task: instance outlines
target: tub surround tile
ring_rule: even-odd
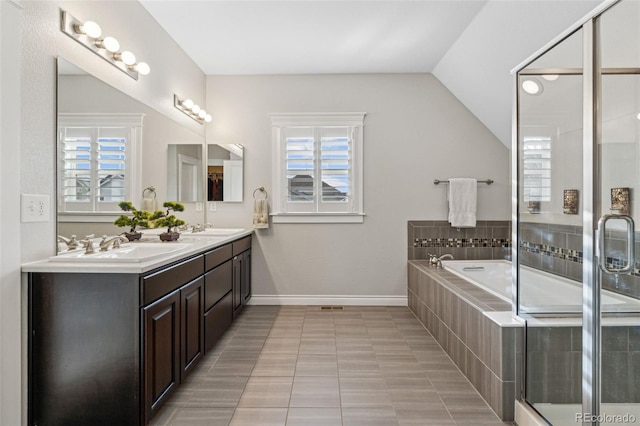
[[[445,270],[433,268],[425,260],[410,260],[409,265],[409,283],[408,288],[410,308],[430,332],[438,343],[468,379],[462,377],[468,386],[469,381],[498,415],[502,419],[508,421],[513,419],[513,402],[516,398],[516,372],[517,346],[521,341],[522,329],[521,325],[502,328],[487,316],[483,312],[506,311],[510,312],[511,305]],[[420,364],[427,368],[427,376],[439,369],[439,360],[418,358]],[[440,392],[457,383],[437,380],[432,384]],[[458,419],[465,419],[465,411],[462,407],[457,415]],[[510,405],[505,404],[506,399],[512,401]],[[488,421],[496,421],[490,417]]]

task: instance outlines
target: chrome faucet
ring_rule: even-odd
[[[442,268],[442,260],[450,259],[454,259],[454,257],[452,254],[446,253],[437,258],[436,259],[436,267],[438,267]]]
[[[204,231],[205,227],[203,225],[199,224],[192,226],[192,233],[195,233]]]
[[[71,235],[71,237],[70,238],[66,238],[60,235],[57,236],[57,241],[66,244],[68,250],[73,250],[79,247],[79,243],[77,239],[76,240],[76,235]]]
[[[94,234],[91,234],[84,237],[86,238],[80,241],[80,243],[82,243],[85,250],[85,254],[91,254],[95,252],[95,251],[92,238],[94,238]]]
[[[106,251],[108,250],[110,245],[113,244],[113,248],[115,249],[120,248],[120,243],[123,242],[127,242],[128,240],[127,238],[119,235],[118,236],[108,237],[105,235],[103,235],[101,240],[99,244],[100,250],[101,251]]]

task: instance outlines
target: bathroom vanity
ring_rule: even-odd
[[[29,286],[28,317],[29,425],[89,424],[94,425],[145,425],[180,386],[207,351],[211,349],[251,298],[251,231],[240,230],[227,236],[180,238],[188,242],[183,249],[142,262],[93,259],[88,261],[55,258],[23,265],[23,272],[27,272]]]

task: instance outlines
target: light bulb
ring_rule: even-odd
[[[135,56],[132,52],[128,51],[122,51],[124,52],[116,53],[114,54],[114,58],[119,61],[123,62],[125,65],[129,65],[130,66],[134,64],[135,64],[136,60]]]
[[[147,63],[143,62],[139,62],[136,66],[135,64],[135,70],[141,74],[142,75],[148,75],[150,72],[150,67]]]
[[[87,21],[81,25],[74,26],[76,33],[84,34],[94,39],[100,37],[102,31],[100,27],[96,22],[92,21]]]
[[[522,82],[522,89],[527,93],[531,95],[539,95],[543,90],[542,86],[537,80],[531,79],[527,79]]]
[[[205,122],[209,123],[210,122],[212,121],[212,116],[210,114],[206,114],[206,116],[204,118]]]
[[[190,110],[193,108],[194,104],[192,100],[191,99],[187,99],[182,102],[182,105],[185,109]]]
[[[199,118],[204,119],[206,115],[206,111],[201,109],[198,114]]]
[[[96,40],[95,45],[99,48],[100,48],[104,49],[111,53],[114,53],[118,51],[120,47],[119,42],[114,37],[108,36],[101,40]]]
[[[199,105],[195,104],[191,109],[191,110],[194,114],[198,114],[200,112],[201,108]]]

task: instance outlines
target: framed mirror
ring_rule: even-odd
[[[199,165],[185,159],[183,174],[185,211],[180,213],[180,218],[190,223],[204,223],[204,212],[196,208],[197,202],[204,200],[204,180],[203,163],[204,137],[183,126],[143,103],[116,89],[63,58],[57,58],[57,100],[58,128],[56,178],[57,192],[56,213],[57,235],[76,235],[80,238],[86,235],[116,235],[123,231],[112,223],[122,213],[117,206],[120,201],[131,201],[136,208],[141,208],[144,188],[154,187],[158,208],[165,201],[178,201],[178,194],[173,189],[177,183],[168,181],[170,151],[199,160]]]
[[[167,183],[167,193],[169,199],[179,201],[183,203],[190,202],[202,202],[203,198],[203,159],[203,145],[187,144],[168,144]]]
[[[207,201],[239,202],[243,201],[243,167],[244,147],[239,144],[209,144],[207,147]]]

